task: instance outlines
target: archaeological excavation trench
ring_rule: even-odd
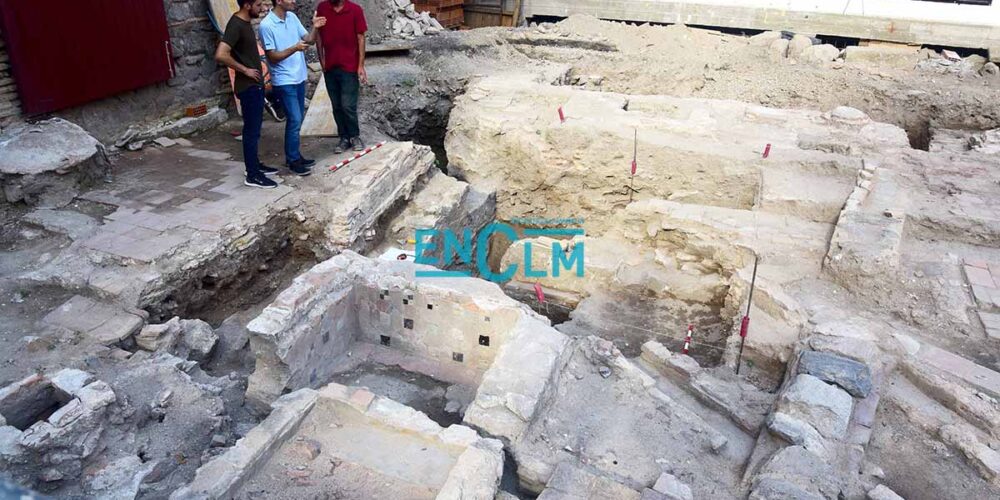
[[[41,173],[12,182],[31,196],[3,206],[0,327],[10,358],[0,369],[0,472],[16,484],[59,498],[388,498],[493,499],[894,498],[995,498],[1000,490],[1000,351],[1000,201],[1000,135],[990,130],[992,107],[955,128],[956,111],[943,112],[940,121],[910,119],[933,108],[924,94],[895,95],[861,109],[849,106],[885,90],[879,77],[866,77],[839,99],[801,89],[800,81],[862,73],[862,66],[775,62],[769,48],[784,35],[769,32],[749,38],[675,26],[631,26],[575,17],[555,26],[442,34],[415,42],[412,52],[374,58],[362,114],[384,147],[335,171],[321,168],[267,192],[244,190],[233,121],[172,146],[119,152],[110,166],[88,140],[81,175]],[[788,95],[733,87],[760,81],[763,62],[788,79]],[[84,133],[67,121],[42,121],[24,134]],[[326,166],[340,161],[325,138],[303,142]],[[667,68],[658,79],[636,73],[636,64]],[[282,126],[269,123],[264,141],[280,141]],[[674,44],[684,49],[672,62],[659,54]],[[694,65],[677,66],[696,52],[706,60]]]

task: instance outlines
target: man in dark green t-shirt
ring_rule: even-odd
[[[233,15],[227,25],[221,42],[216,52],[215,58],[217,62],[233,69],[236,73],[234,84],[236,93],[239,99],[244,122],[243,127],[242,141],[246,174],[245,185],[253,187],[272,189],[277,187],[277,183],[266,176],[277,173],[277,169],[267,167],[260,162],[258,155],[258,146],[261,134],[264,106],[264,86],[261,62],[258,44],[251,20],[260,16],[263,9],[261,0],[238,0],[240,10]]]

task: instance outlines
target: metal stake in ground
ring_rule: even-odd
[[[631,173],[629,190],[630,198],[629,203],[633,202],[634,188],[634,178],[637,171],[637,129],[635,130],[634,145],[634,151],[633,160],[631,166]]]
[[[685,341],[682,352],[682,354],[687,355],[689,352],[689,350],[692,339],[694,329],[694,325],[689,325]]]
[[[754,291],[758,265],[759,263],[759,256],[755,256],[755,260],[749,296],[746,313],[743,318],[741,324],[741,332],[740,330],[741,341],[736,368],[736,374],[739,375],[742,357],[744,351],[746,336],[747,338],[750,322],[750,310],[752,303],[752,299]]]
[[[539,282],[534,283],[534,289],[537,299],[539,303],[544,305],[547,316],[548,314],[548,304],[545,297],[543,289]]]

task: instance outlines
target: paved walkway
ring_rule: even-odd
[[[987,336],[993,340],[1000,340],[1000,263],[977,260],[966,260],[963,268],[966,279],[972,290],[978,310],[978,314],[985,328]]]
[[[290,187],[282,185],[272,190],[251,189],[244,185],[244,167],[241,162],[231,161],[229,154],[192,148],[183,148],[178,151],[196,161],[179,161],[171,165],[159,165],[154,159],[154,165],[124,173],[119,184],[112,188],[92,191],[81,195],[82,199],[118,206],[117,210],[108,216],[99,233],[83,241],[82,245],[89,249],[142,262],[149,262],[168,254],[192,238],[194,231],[219,232],[240,213],[253,213],[263,210],[292,191]],[[159,154],[173,156],[174,151],[166,150]]]

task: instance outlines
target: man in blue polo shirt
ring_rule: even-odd
[[[321,17],[313,18],[313,31],[307,32],[295,14],[296,0],[276,0],[274,8],[260,24],[259,32],[270,65],[273,90],[281,101],[286,111],[285,152],[287,165],[296,175],[305,176],[310,174],[315,161],[303,157],[300,151],[300,131],[305,113],[305,91],[307,76],[306,58],[303,53],[316,38],[318,29],[326,24],[326,19]]]

